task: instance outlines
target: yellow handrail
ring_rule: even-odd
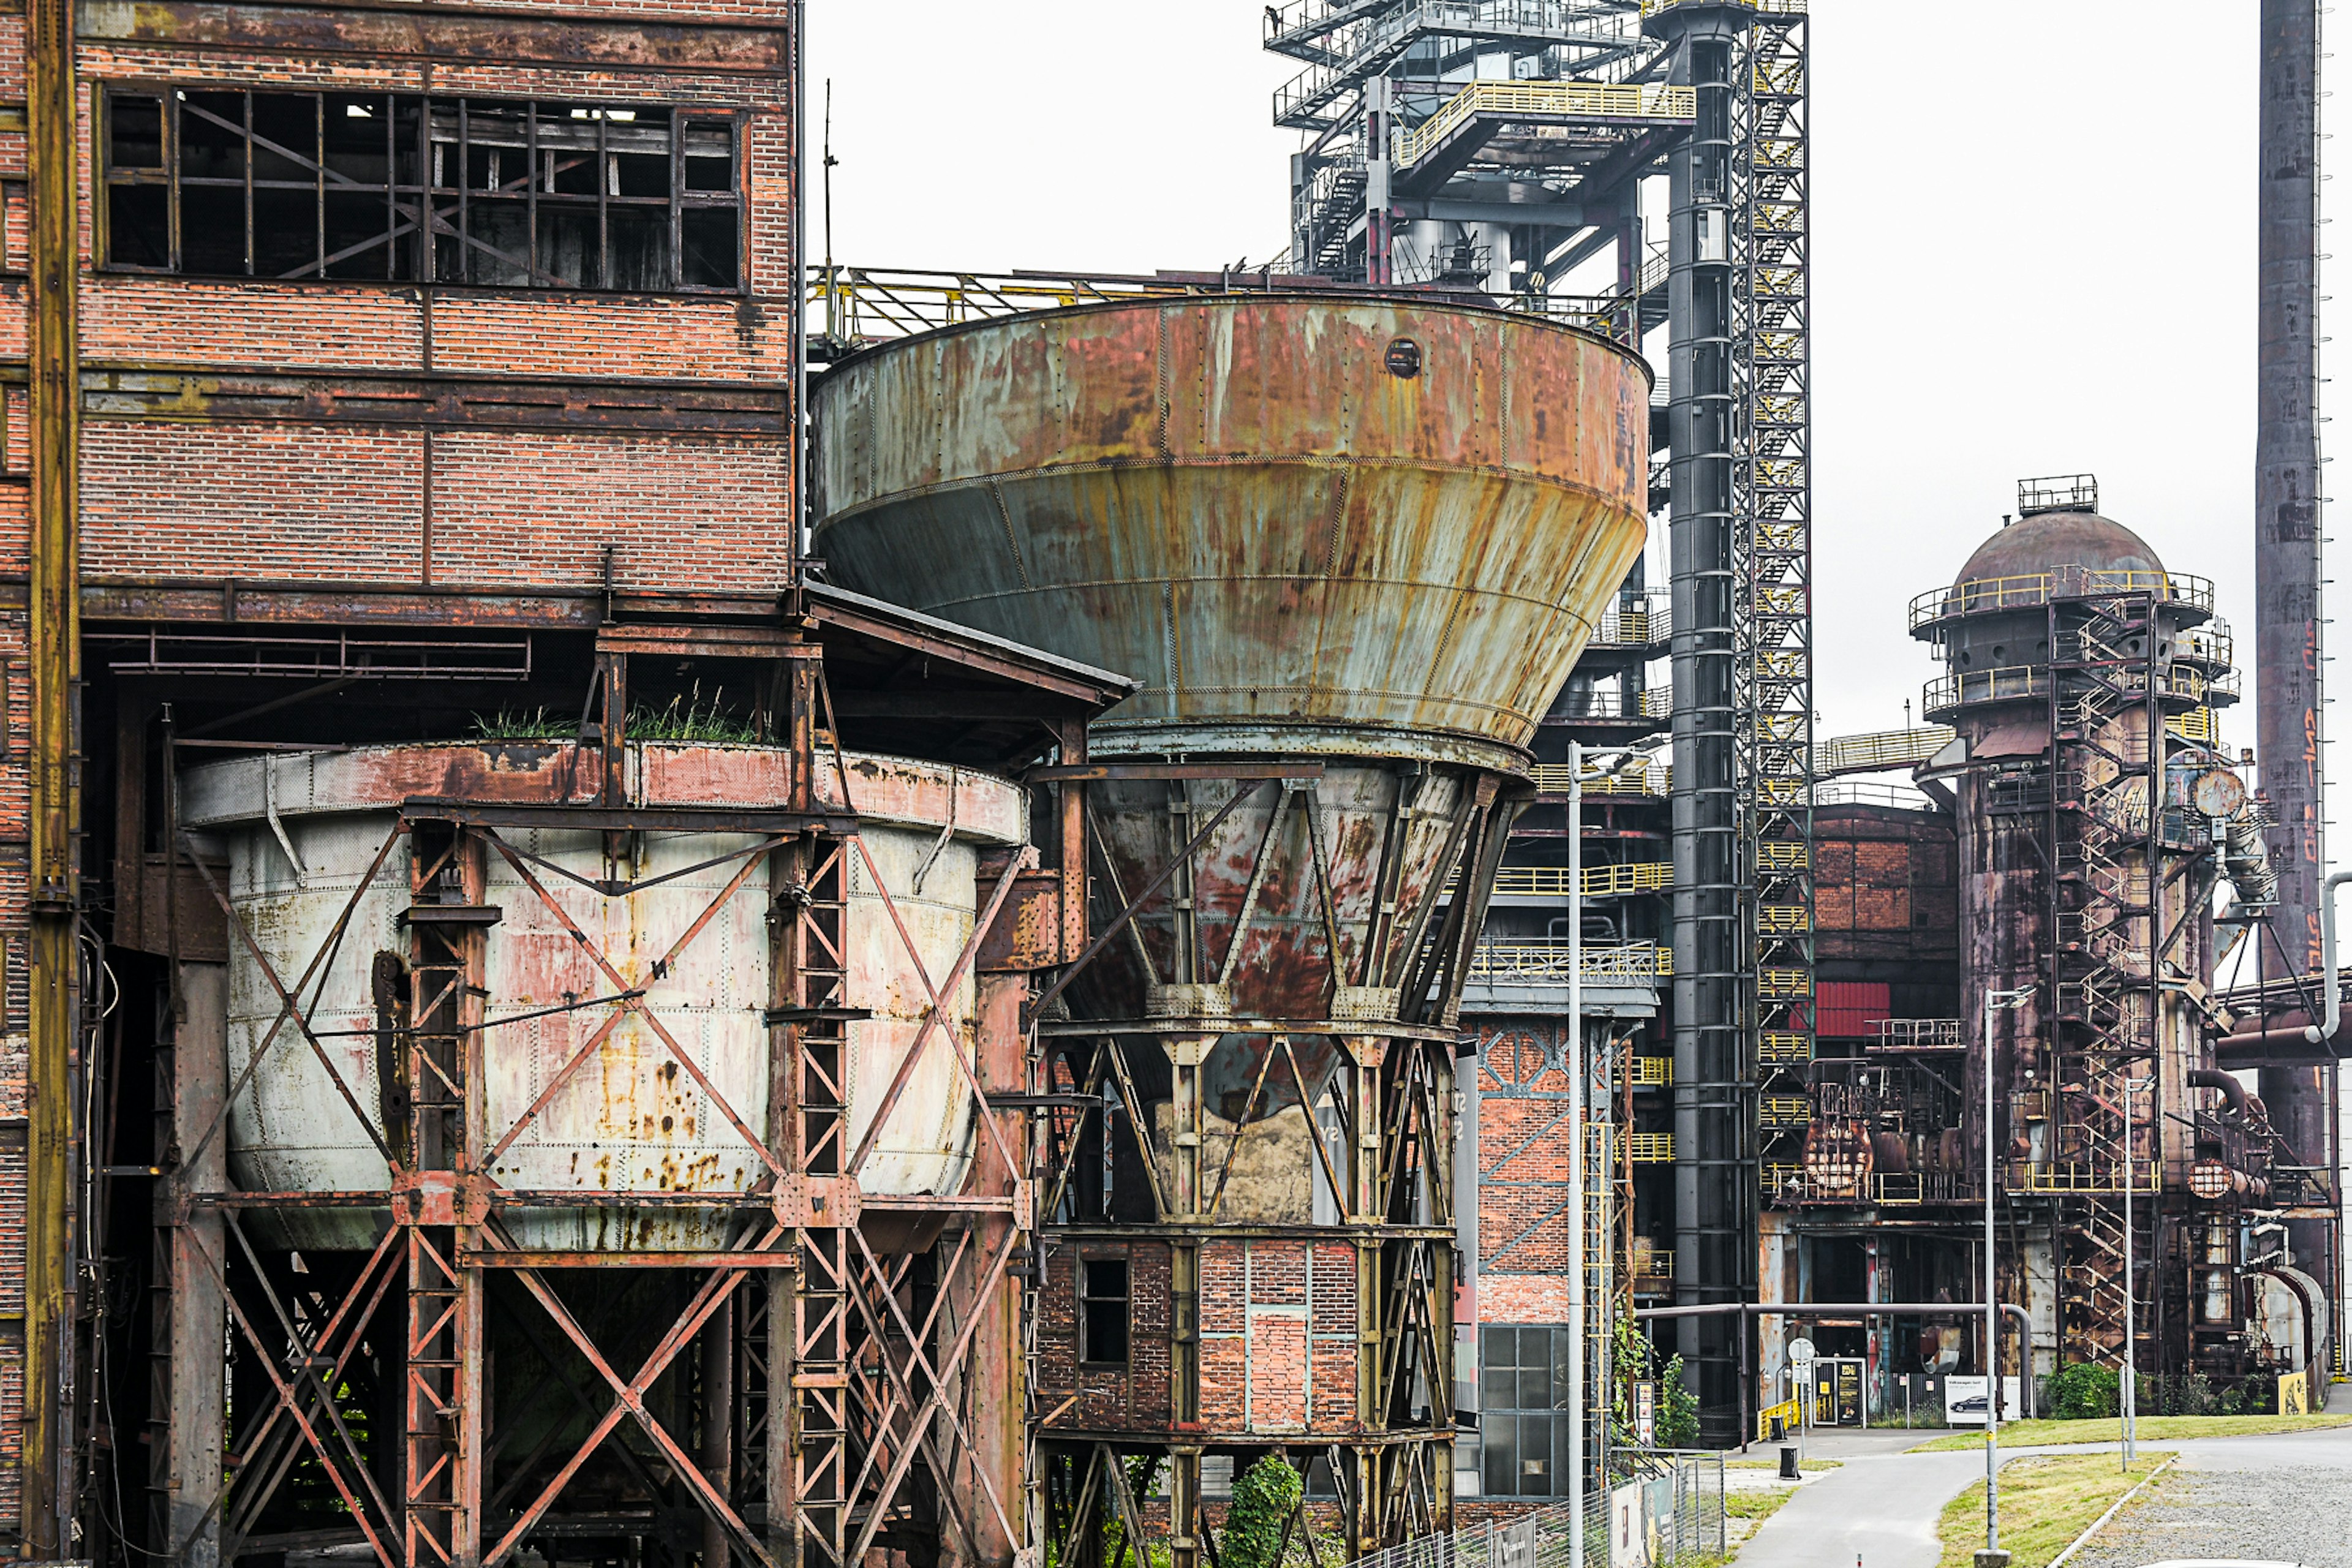
[[[1953,616],[2042,606],[2053,599],[2146,595],[2210,611],[2214,603],[2210,580],[2184,574],[2153,571],[2071,569],[2062,572],[2021,574],[1968,581],[1917,595],[1910,605],[1910,625],[1915,628]]]
[[[1393,155],[1398,167],[1409,167],[1476,114],[1564,116],[1689,121],[1695,118],[1695,93],[1692,88],[1650,83],[1612,84],[1580,81],[1480,81],[1466,86],[1426,121],[1398,134]]]

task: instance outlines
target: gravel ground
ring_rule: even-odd
[[[2301,1564],[2305,1568],[2352,1568],[2352,1533],[2345,1518],[2352,1500],[2352,1473],[2337,1465],[2296,1466],[2270,1468],[2194,1469],[2177,1465],[2132,1503],[2071,1562],[2070,1568],[2134,1568],[2168,1559],[2246,1558]]]

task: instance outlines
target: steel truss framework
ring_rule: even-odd
[[[725,888],[677,932],[652,965],[603,950],[564,913],[543,872],[626,899],[656,884],[594,882],[537,857],[460,803],[409,802],[299,973],[280,973],[188,838],[177,842],[278,1009],[207,1122],[182,1127],[178,1173],[198,1170],[261,1062],[296,1036],[391,1173],[389,1192],[199,1190],[173,1177],[174,1246],[226,1305],[238,1377],[267,1388],[194,1469],[228,1477],[210,1503],[230,1560],[290,1483],[331,1492],[335,1511],[383,1568],[503,1563],[543,1532],[658,1533],[658,1515],[698,1514],[703,1563],[846,1564],[917,1530],[982,1559],[1024,1541],[1021,1501],[982,1447],[970,1356],[1027,1229],[1018,1124],[982,1113],[974,1176],[958,1198],[860,1196],[857,1173],[926,1054],[944,1051],[982,1105],[995,1089],[943,1014],[1032,854],[1004,866],[950,972],[930,975],[851,817],[817,808],[803,765],[793,803],[699,870],[728,868]],[[653,1038],[757,1161],[747,1189],[704,1193],[521,1189],[488,1174],[626,1020]],[[595,1020],[527,1109],[507,1122],[488,1119],[481,1088],[502,1044],[483,988],[487,871],[496,859],[543,904],[605,989],[535,1013]],[[767,900],[773,951],[769,1105],[731,1105],[648,1003],[683,955],[739,896]],[[929,1005],[865,1137],[850,1148],[845,1085],[846,879],[855,861],[891,922]],[[371,962],[383,1047],[404,1058],[408,1089],[370,1113],[313,1024],[331,968]],[[523,1245],[515,1227],[532,1213],[600,1206],[719,1221],[727,1238],[716,1250],[610,1252]],[[324,1254],[307,1279],[252,1228],[256,1211],[387,1209],[391,1223],[356,1268]],[[563,1410],[490,1410],[485,1378],[489,1313],[534,1351]],[[404,869],[411,903],[407,954],[357,954],[347,939],[364,896]],[[797,761],[809,763],[822,680],[813,649],[789,664]],[[553,808],[563,824],[626,837],[640,816],[623,808]],[[889,1208],[908,1210],[919,1241],[892,1246],[859,1225]],[[369,1340],[397,1388],[369,1384]],[[611,658],[604,679],[618,708],[624,659]],[[578,1516],[580,1489],[591,1481],[604,1502]],[[614,1516],[615,1488],[636,1506]]]
[[[1449,1527],[1452,1515],[1454,1011],[1515,805],[1486,774],[1444,809],[1445,843],[1429,888],[1459,870],[1465,893],[1442,905],[1406,888],[1406,837],[1418,816],[1416,773],[1403,775],[1381,830],[1367,923],[1342,909],[1326,858],[1316,763],[1250,768],[1143,765],[1108,771],[1129,780],[1168,777],[1169,855],[1152,879],[1130,896],[1107,852],[1097,856],[1094,885],[1108,911],[1087,954],[1040,998],[1037,1144],[1044,1258],[1090,1243],[1148,1238],[1169,1248],[1171,1287],[1169,1422],[1103,1427],[1069,1415],[1078,1398],[1032,1412],[1030,1464],[1045,1504],[1044,1533],[1063,1563],[1115,1568],[1148,1540],[1128,1463],[1167,1475],[1167,1545],[1175,1568],[1219,1558],[1201,1499],[1201,1460],[1207,1450],[1234,1454],[1237,1472],[1264,1452],[1327,1463],[1351,1557]],[[1251,1237],[1351,1248],[1355,1382],[1340,1415],[1285,1434],[1203,1417],[1201,1380],[1203,1245],[1215,1241],[1246,1131],[1273,1113],[1268,1088],[1295,1095],[1317,1134],[1313,1180],[1338,1214],[1335,1224],[1249,1226]],[[1067,1020],[1051,1015],[1058,992],[1109,942],[1128,943],[1154,985],[1179,995],[1223,987],[1265,906],[1259,893],[1288,870],[1311,880],[1321,951],[1340,956],[1325,975],[1326,1017]],[[1280,792],[1252,854],[1241,902],[1214,960],[1215,931],[1198,915],[1219,829],[1240,806],[1269,790]],[[1202,1090],[1210,1047],[1241,1036],[1258,1055],[1240,1118],[1212,1133]],[[1108,1205],[1101,1173],[1110,1164],[1139,1173],[1150,1196],[1150,1223],[1118,1218]],[[1173,962],[1157,965],[1136,924],[1142,910],[1174,914]],[[1138,1085],[1147,1071],[1171,1087],[1170,1115],[1159,1123]],[[1292,823],[1305,827],[1311,865],[1289,860]],[[1385,996],[1377,1014],[1348,1018],[1351,999]],[[1193,781],[1229,791],[1213,812]],[[1114,1552],[1103,1532],[1114,1522],[1125,1530]],[[1228,1140],[1222,1160],[1208,1153],[1213,1135]]]
[[[1810,458],[1809,19],[1801,3],[1761,9],[1751,26],[1734,97],[1733,374],[1738,458],[1734,466],[1735,707],[1743,882],[1743,972],[1748,1058],[1759,1100],[1803,1093],[1813,1048],[1814,888],[1812,868],[1813,725],[1811,504]],[[1803,1130],[1759,1121],[1759,1149],[1765,1192],[1786,1191],[1774,1173],[1799,1166]]]

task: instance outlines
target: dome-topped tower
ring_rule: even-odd
[[[2099,572],[2117,571],[2162,574],[2165,569],[2153,549],[2129,529],[2085,506],[2070,505],[2029,512],[2014,523],[2006,523],[1977,548],[1955,579],[1956,586],[2044,573],[2066,567]]]

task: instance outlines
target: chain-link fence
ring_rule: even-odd
[[[1651,1449],[1612,1449],[1610,1483],[1587,1499],[1583,1568],[1672,1568],[1721,1556],[1727,1550],[1724,1456],[1710,1452]],[[1575,1568],[1570,1505],[1559,1503],[1508,1519],[1473,1524],[1448,1534],[1414,1540],[1360,1560],[1354,1568]]]

